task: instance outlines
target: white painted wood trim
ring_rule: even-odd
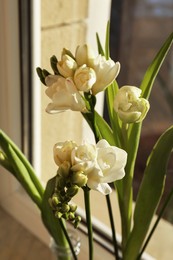
[[[0,88],[0,126],[14,141],[20,148],[20,139],[21,135],[20,128],[20,89],[19,56],[18,27],[16,26],[18,23],[18,13],[17,0],[12,1],[8,0],[7,1],[3,0],[4,1],[0,1],[0,33],[1,37],[0,46],[0,77],[1,81]],[[2,181],[0,183],[0,198],[3,197],[17,189],[16,183],[12,183],[10,176],[6,176],[6,175],[1,167],[1,173],[0,177]]]
[[[105,40],[106,26],[109,19],[110,21],[111,1],[111,0],[90,0],[88,1],[89,5],[88,9],[87,30],[86,41],[94,50],[96,54],[98,53],[97,46],[96,37],[96,33],[98,33],[102,44],[103,44],[104,47]],[[93,134],[90,129],[85,120],[83,120],[83,139],[89,142],[95,142]],[[103,114],[103,110],[104,96],[102,91],[101,93],[97,94],[97,100],[96,109],[101,116]]]
[[[18,38],[19,34],[18,21],[18,0],[2,0],[0,3],[0,32],[1,36],[0,47],[0,76],[1,80],[0,89],[0,126],[12,139],[20,148],[21,144],[20,141],[21,137],[20,126],[21,121],[20,114],[20,82],[19,49],[19,43]],[[47,231],[42,223],[39,211],[16,180],[5,170],[1,166],[0,171],[0,204],[4,209],[44,242],[48,244],[49,236]],[[40,162],[40,152],[39,148],[40,140],[40,115],[39,111],[40,105],[40,92],[38,87],[35,86],[33,95],[34,101],[34,122],[35,126],[34,131],[35,138],[33,144],[33,151],[35,156],[34,167],[38,173],[39,172]],[[34,48],[33,57],[33,68],[40,65],[40,15],[40,1],[33,1],[33,18],[34,32],[33,39],[36,41],[32,43]],[[36,76],[33,81],[35,85],[39,86]]]
[[[32,14],[33,18],[32,23],[32,28],[33,36],[32,34],[33,42],[32,59],[33,75],[33,79],[32,85],[34,86],[33,89],[32,95],[33,105],[33,141],[32,145],[33,147],[33,166],[37,173],[37,176],[40,177],[41,175],[41,122],[41,86],[39,78],[36,72],[36,68],[41,66],[41,2],[42,1],[38,0],[36,1],[32,1]]]

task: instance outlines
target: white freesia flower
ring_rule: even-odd
[[[87,174],[88,179],[87,184],[89,188],[94,190],[98,191],[104,195],[107,195],[111,193],[112,191],[111,187],[106,183],[102,183],[100,180],[100,173],[99,169],[95,168]]]
[[[137,122],[135,123],[142,121],[145,117],[148,111],[150,106],[148,100],[144,99],[145,98],[140,98],[142,90],[138,88],[133,86],[122,86],[124,87],[120,88],[114,99],[114,108],[121,120],[126,123],[132,123]]]
[[[125,167],[127,159],[127,154],[124,150],[114,146],[110,146],[108,142],[107,141],[103,139],[98,142],[96,146],[97,148],[97,162],[99,166],[101,171],[102,171],[102,175],[100,179],[102,183],[107,182],[105,183],[110,183],[117,180],[122,179],[125,175],[124,167]]]
[[[74,59],[69,56],[70,55],[65,54],[63,56],[62,54],[61,61],[58,62],[57,65],[58,70],[61,75],[66,78],[68,77],[72,77],[74,74],[74,72],[77,67],[77,65]]]
[[[82,97],[76,87],[72,79],[70,78],[66,78],[66,79],[60,76],[54,75],[50,75],[45,78],[46,85],[48,86],[48,87],[45,92],[50,99],[52,99],[52,103],[48,104],[46,111],[49,113],[55,113],[63,111],[70,109],[74,111],[78,111],[87,112],[86,108],[85,103]]]
[[[97,160],[96,167],[90,172],[87,174],[88,180],[87,185],[92,189],[97,190],[103,194],[106,195],[110,193],[112,191],[110,186],[107,184],[117,180],[122,179],[125,175],[125,170],[124,170],[127,160],[127,153],[123,150],[119,148],[114,146],[110,146],[107,141],[103,139],[98,142],[96,146],[97,152]]]
[[[114,61],[110,59],[106,60],[105,56],[100,55],[96,56],[91,48],[86,44],[85,45],[79,46],[77,47],[75,56],[78,67],[79,66],[85,65],[91,68],[95,71],[96,77],[96,81],[93,86],[92,89],[92,94],[95,95],[100,92],[104,90],[107,86],[111,84],[116,77],[118,76],[120,69],[120,63],[118,62],[115,63]]]
[[[82,171],[86,174],[88,179],[87,184],[90,189],[93,189],[98,191],[105,195],[110,193],[111,189],[108,183],[118,180],[124,177],[125,173],[124,168],[126,164],[127,158],[127,153],[123,150],[114,146],[110,146],[106,140],[100,140],[96,146],[89,144],[85,144],[74,148],[72,152],[72,171]]]
[[[78,65],[79,66],[83,66],[81,65],[85,64],[90,67],[90,63],[91,63],[94,58],[95,60],[95,55],[93,50],[89,45],[85,44],[83,45],[81,45],[76,48],[75,57],[76,61]]]
[[[75,71],[74,77],[74,81],[77,88],[80,91],[88,92],[92,87],[93,85],[96,81],[96,76],[95,72],[92,68],[88,67],[85,64],[81,66]]]
[[[85,144],[75,147],[72,152],[72,170],[75,171],[82,171],[86,174],[94,168],[92,167],[95,167],[97,153],[96,155],[96,149],[95,145],[90,144],[86,143]]]
[[[94,70],[96,74],[96,83],[93,85],[92,90],[92,94],[95,95],[100,92],[104,90],[107,86],[111,84],[116,77],[118,76],[120,69],[120,63],[118,62],[115,63],[114,61],[110,59],[106,60],[107,59],[103,56],[99,55],[96,59],[93,60],[93,64],[91,66]]]
[[[55,145],[53,149],[54,159],[55,163],[59,166],[65,162],[65,161],[70,162],[71,165],[71,155],[72,151],[76,146],[77,148],[77,144],[73,141],[67,141],[65,142],[60,142],[56,144]]]

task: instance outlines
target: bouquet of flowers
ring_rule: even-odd
[[[126,85],[119,88],[116,78],[120,72],[120,63],[112,60],[109,55],[109,23],[107,24],[105,47],[104,49],[97,34],[98,55],[95,55],[91,48],[86,44],[77,47],[75,54],[64,48],[59,61],[55,55],[50,58],[51,67],[53,72],[49,72],[45,69],[37,68],[37,72],[41,82],[47,87],[45,92],[51,101],[45,110],[49,113],[55,113],[69,110],[81,112],[93,132],[95,139],[95,144],[87,143],[77,144],[72,140],[56,143],[53,149],[54,160],[57,166],[57,172],[53,178],[49,180],[45,188],[43,188],[33,168],[23,154],[6,134],[1,129],[0,136],[0,164],[15,176],[40,210],[44,224],[57,245],[69,247],[75,260],[77,258],[66,227],[66,221],[71,222],[75,229],[80,225],[81,218],[77,211],[77,205],[72,204],[72,199],[81,188],[84,195],[86,218],[86,224],[88,229],[89,259],[94,260],[93,233],[90,204],[90,192],[94,190],[102,193],[106,199],[110,220],[115,259],[131,260],[140,259],[173,193],[173,188],[170,193],[153,226],[148,233],[152,219],[157,209],[164,190],[167,163],[173,147],[173,125],[162,134],[150,153],[139,189],[136,202],[133,211],[133,190],[132,186],[136,159],[140,138],[142,123],[150,107],[148,99],[155,79],[164,60],[172,44],[173,34],[169,36],[147,70],[139,87]],[[121,255],[118,248],[110,198],[111,188],[110,183],[114,185],[118,199],[119,208],[121,219]],[[110,123],[109,125],[95,109],[98,94],[101,90],[105,92],[109,115]],[[60,259],[69,259],[67,256]]]

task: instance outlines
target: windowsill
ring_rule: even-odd
[[[167,259],[171,259],[172,257],[173,232],[173,226],[168,222],[164,220],[161,220],[150,242],[146,251],[148,254],[157,259],[162,260]],[[107,212],[106,200],[103,195],[97,192],[93,191],[91,191],[91,208],[93,216],[93,222],[96,223],[103,232],[108,235],[112,233],[109,227],[109,218]],[[114,217],[115,221],[115,225],[117,234],[121,233],[121,222],[119,213],[118,204],[116,197],[116,193],[117,192],[113,191],[110,197],[111,199]],[[78,195],[75,197],[74,201],[80,208],[84,208],[83,200],[81,199],[83,195],[81,190]],[[120,234],[117,238],[120,239]],[[154,219],[153,222],[154,224]]]
[[[116,258],[107,250],[96,242],[94,242],[94,260],[98,260],[107,259],[112,260]],[[78,260],[88,260],[88,243],[86,234],[85,234],[82,232],[80,232],[81,245],[81,249],[80,253],[78,257]]]

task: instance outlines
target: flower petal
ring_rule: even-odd
[[[88,179],[87,184],[87,186],[91,189],[96,190],[100,192],[105,195],[110,194],[112,190],[110,186],[106,183],[102,183],[100,180],[99,172],[98,170],[94,170],[87,174]]]
[[[55,77],[57,79],[55,82],[55,78],[49,78],[49,82],[48,82],[50,85],[50,79],[52,83],[53,82],[45,91],[48,96],[48,97],[52,99],[52,103],[51,103],[47,106],[46,111],[49,113],[55,113],[60,112],[71,109],[71,110],[75,111],[79,111],[86,112],[87,110],[86,111],[85,101],[76,88],[72,79],[68,78],[66,79],[60,76]]]
[[[95,84],[93,86],[92,91],[93,95],[95,95],[99,92],[104,90],[107,86],[111,84],[116,77],[118,76],[120,69],[120,63],[118,62],[115,63],[112,59],[106,60],[104,56],[99,55],[97,59],[93,62],[96,62],[92,66],[96,73],[97,80]]]

